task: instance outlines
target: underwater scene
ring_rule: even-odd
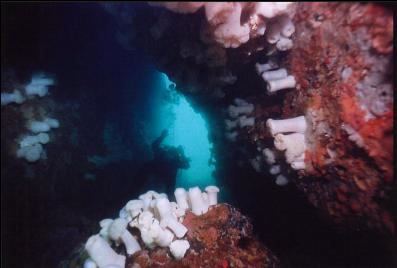
[[[397,267],[397,240],[395,234],[397,192],[394,177],[394,12],[396,4],[392,2],[53,2],[3,2],[1,6],[1,268],[135,268],[158,267],[252,268],[271,267]]]

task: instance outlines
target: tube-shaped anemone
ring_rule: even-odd
[[[24,158],[29,162],[35,162],[41,158],[43,154],[43,146],[39,143],[34,144],[29,146],[20,147],[16,152],[17,159],[18,158]]]
[[[295,170],[298,170],[305,169],[305,162],[303,161],[295,161],[291,163],[291,167]]]
[[[34,75],[31,80],[29,84],[25,86],[25,91],[26,95],[37,95],[41,97],[45,96],[48,92],[48,86],[54,85],[55,83],[54,79],[53,79],[42,74],[38,75]]]
[[[292,118],[279,120],[269,119],[267,120],[266,124],[271,134],[274,136],[279,133],[293,132],[304,133],[307,127],[307,123],[305,117],[303,116],[300,116]]]
[[[168,217],[160,221],[160,225],[163,227],[167,227],[174,233],[176,237],[181,238],[187,233],[188,229],[181,223],[173,217]]]
[[[239,98],[235,98],[234,101],[234,103],[238,106],[250,105],[249,104],[249,103],[243,99]]]
[[[51,129],[50,125],[46,122],[36,121],[30,121],[29,123],[28,121],[27,128],[31,131],[35,133],[46,132],[47,132]]]
[[[293,47],[293,43],[291,39],[281,36],[277,42],[276,47],[279,51],[285,51],[291,49]]]
[[[282,89],[293,88],[296,86],[296,81],[294,77],[295,76],[290,75],[286,77],[281,79],[268,81],[267,90],[270,93],[277,91]]]
[[[154,199],[165,198],[169,199],[168,198],[167,194],[163,193],[158,193],[154,191],[148,191],[153,193],[152,194],[152,195]]]
[[[234,7],[232,11],[223,23],[216,27],[214,34],[214,39],[219,43],[223,45],[223,47],[228,48],[230,47],[235,48],[239,46],[243,43],[246,43],[249,39],[250,28],[247,24],[241,25],[241,19],[242,7],[240,3],[234,3]]]
[[[224,22],[228,16],[232,13],[233,9],[234,6],[232,2],[207,2],[205,5],[205,12],[206,18],[209,23],[213,25],[216,25]]]
[[[186,190],[183,188],[176,188],[174,192],[175,198],[179,208],[183,209],[185,210],[189,208],[188,201],[188,196]]]
[[[196,215],[201,215],[207,212],[208,211],[208,207],[203,200],[201,190],[200,191],[199,187],[194,187],[189,189],[189,198],[191,206],[192,212]]]
[[[271,70],[278,67],[279,66],[275,63],[271,61],[268,62],[264,64],[256,63],[255,66],[256,71],[258,75],[260,75],[264,72]]]
[[[276,70],[270,71],[266,71],[262,73],[262,76],[263,80],[267,81],[276,80],[282,79],[287,77],[288,75],[287,71],[285,68],[281,68]]]
[[[46,133],[38,133],[40,134],[30,136],[26,136],[21,139],[19,143],[21,147],[31,146],[38,143],[45,144],[47,144],[49,141],[49,135]]]
[[[225,138],[230,141],[233,142],[235,142],[237,138],[238,134],[238,132],[236,131],[232,131],[234,132],[226,132],[225,134]]]
[[[174,237],[174,234],[170,231],[168,229],[164,229],[162,228],[157,220],[155,220],[150,228],[150,232],[152,233],[154,238],[154,242],[158,244],[161,247],[166,247],[170,245]]]
[[[280,173],[281,172],[281,168],[280,165],[272,165],[269,170],[269,173],[273,175],[276,175]]]
[[[295,157],[293,161],[296,162],[303,162],[305,158],[305,154],[303,153],[300,155]]]
[[[150,205],[153,199],[158,198],[165,195],[166,196],[165,194],[160,194],[154,191],[150,190],[144,194],[140,195],[139,198],[141,200],[145,203],[144,204],[143,210],[145,211],[149,209],[150,209]]]
[[[228,119],[225,119],[224,121],[226,129],[229,131],[237,127],[238,123],[238,121],[236,120],[233,121]]]
[[[153,213],[152,213],[148,210],[141,213],[140,213],[138,217],[129,222],[129,226],[132,227],[137,227],[142,233],[142,230],[148,230],[152,224],[155,219],[154,218]]]
[[[276,155],[274,151],[268,148],[266,148],[262,151],[264,158],[265,156],[265,160],[267,164],[271,165],[276,163]]]
[[[173,231],[175,235],[179,238],[183,237],[186,233],[187,229],[184,225],[177,221],[177,220],[172,214],[171,205],[168,199],[164,198],[159,198],[161,199],[157,199],[156,206],[157,209],[159,213],[161,220],[160,222],[163,227],[167,227]]]
[[[168,199],[166,198],[159,198],[161,199],[157,199],[155,205],[160,216],[160,218],[161,220],[166,218],[168,217],[172,217],[172,214],[171,205]]]
[[[288,20],[283,27],[281,31],[281,34],[285,37],[290,37],[295,31],[295,27],[292,21],[290,20],[292,19],[288,19]]]
[[[97,264],[90,258],[87,258],[84,263],[83,268],[98,268]]]
[[[131,216],[133,218],[137,216],[143,211],[144,205],[144,201],[140,200],[130,200],[125,206],[125,208]]]
[[[108,233],[109,228],[113,221],[113,219],[111,219],[107,218],[100,221],[99,224],[101,228],[100,232],[98,233],[107,241],[109,241],[110,240],[109,235],[109,231]]]
[[[184,256],[187,250],[190,246],[189,242],[186,240],[174,240],[170,245],[170,249],[171,253],[175,258],[176,259],[182,259]]]
[[[252,167],[256,172],[260,173],[262,170],[260,158],[256,158],[258,157],[251,159],[249,160],[251,161],[249,161]]]
[[[304,135],[300,133],[294,133],[286,135],[279,133],[274,138],[274,144],[277,149],[283,151],[291,147],[302,144],[304,141]]]
[[[127,221],[131,221],[132,219],[132,218],[130,214],[127,210],[125,206],[119,211],[119,218],[123,218],[127,220]]]
[[[242,128],[247,127],[251,127],[255,125],[255,119],[254,117],[250,117],[248,118],[245,116],[241,116],[240,118],[239,116],[238,123],[239,127]]]
[[[235,118],[242,114],[248,114],[252,113],[254,109],[254,105],[252,104],[248,104],[246,105],[238,106],[230,105],[228,108],[228,112],[230,117]]]
[[[288,184],[289,180],[284,175],[280,174],[276,177],[275,183],[279,186],[284,186]]]
[[[293,2],[256,2],[255,7],[255,13],[262,16],[266,18],[271,18],[279,15],[283,13],[290,7]]]
[[[59,121],[57,119],[53,118],[47,118],[43,121],[46,123],[51,127],[49,128],[58,128],[60,125]]]
[[[8,104],[14,102],[18,104],[20,104],[24,102],[25,100],[25,98],[24,98],[19,90],[14,90],[14,92],[12,93],[1,93],[1,106],[7,105]]]
[[[276,135],[274,139],[274,143],[275,147],[279,150],[286,150],[285,154],[286,160],[289,164],[290,163],[294,162],[297,158],[301,159],[302,154],[304,154],[306,148],[304,135],[301,133],[293,133],[288,135],[284,135],[280,133]]]
[[[154,238],[150,232],[150,229],[140,228],[141,238],[146,247],[149,247],[147,248],[152,249],[156,247],[157,245],[155,241],[154,242]]]
[[[160,218],[159,213],[156,207],[156,203],[157,201],[158,200],[154,199],[150,202],[149,211],[151,211],[152,212],[155,218]]]
[[[185,216],[185,213],[186,209],[183,209],[179,207],[177,203],[173,202],[170,202],[173,216],[176,217],[179,221],[181,218],[181,217]]]
[[[110,226],[109,229],[109,236],[111,239],[116,241],[121,240],[124,244],[126,248],[127,254],[132,255],[130,254],[134,254],[137,251],[141,250],[141,248],[139,244],[135,238],[131,234],[127,229],[128,222],[124,219],[123,218],[119,218],[115,220],[114,220]]]
[[[143,201],[144,207],[143,205],[143,210],[145,211],[149,209],[151,201],[152,201],[152,196],[150,194],[146,193],[141,195],[140,194],[139,199]]]
[[[218,203],[218,199],[217,196],[219,191],[220,191],[218,187],[214,186],[207,186],[205,189],[208,195],[208,203],[210,206],[215,205]]]
[[[206,192],[202,192],[202,196],[204,203],[208,206],[209,206],[209,202],[208,195]]]
[[[154,248],[156,245],[156,241],[155,243],[153,235],[150,230],[152,224],[156,221],[158,220],[154,219],[153,214],[149,211],[143,211],[139,216],[128,224],[132,227],[136,227],[140,230],[141,236],[142,241],[144,242],[145,246],[149,248]]]
[[[113,267],[121,267],[119,268],[125,267],[126,256],[118,255],[103,238],[98,235],[92,235],[87,241],[85,245],[86,250],[91,259],[95,261],[99,268],[112,266]]]

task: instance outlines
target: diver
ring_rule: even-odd
[[[153,155],[153,159],[145,164],[140,173],[141,179],[145,179],[145,190],[154,190],[160,192],[165,192],[169,197],[173,195],[175,188],[175,183],[178,169],[188,169],[190,166],[190,159],[185,156],[182,146],[175,147],[161,144],[168,135],[168,131],[165,129],[158,138],[155,139],[151,145]]]

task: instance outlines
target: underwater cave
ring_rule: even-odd
[[[394,179],[394,55],[394,3],[278,2],[8,2],[1,2],[1,266],[6,267],[113,268],[178,267],[397,267],[397,250],[395,232],[397,194]]]

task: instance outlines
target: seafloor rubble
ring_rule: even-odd
[[[158,248],[151,250],[140,250],[131,257],[127,259],[126,267],[214,267],[279,267],[279,262],[276,256],[268,249],[261,244],[253,235],[252,226],[247,217],[241,214],[238,210],[231,206],[226,204],[219,204],[209,210],[205,215],[197,216],[188,211],[183,223],[188,229],[186,237],[190,244],[190,248],[182,260],[176,260],[169,255],[167,248]]]
[[[260,151],[265,146],[272,146],[273,140],[266,126],[267,118],[282,119],[304,115],[308,123],[305,139],[304,168],[297,171],[281,164],[289,175],[289,180],[305,193],[309,201],[338,225],[353,228],[367,228],[392,232],[394,228],[390,212],[390,194],[393,177],[393,86],[392,82],[393,66],[392,56],[393,22],[392,12],[385,5],[354,3],[299,3],[289,6],[281,15],[262,21],[254,19],[258,11],[250,5],[242,5],[241,23],[250,25],[249,39],[237,44],[235,48],[225,48],[225,44],[216,39],[208,26],[208,10],[195,7],[191,10],[186,6],[166,6],[171,12],[164,8],[135,16],[136,42],[151,55],[159,68],[175,81],[178,89],[188,96],[193,103],[216,121],[221,123],[225,118],[220,110],[231,104],[234,98],[242,98],[256,106],[252,114],[255,118],[255,124],[238,130],[238,139],[228,147],[248,152],[245,160],[255,159],[256,155],[247,148],[257,147]],[[265,84],[256,73],[253,65],[258,62],[263,63],[269,60],[286,69],[296,79],[296,87],[273,94],[265,94]],[[296,29],[292,37],[293,47],[285,51],[279,51],[269,41],[269,35],[283,16],[290,16]],[[212,122],[212,142],[219,142],[224,136],[218,122]],[[256,166],[269,167],[260,155]],[[265,35],[257,34],[263,22],[267,26]],[[231,7],[224,7],[226,11],[219,16],[222,21]],[[219,156],[225,152],[215,152]]]

